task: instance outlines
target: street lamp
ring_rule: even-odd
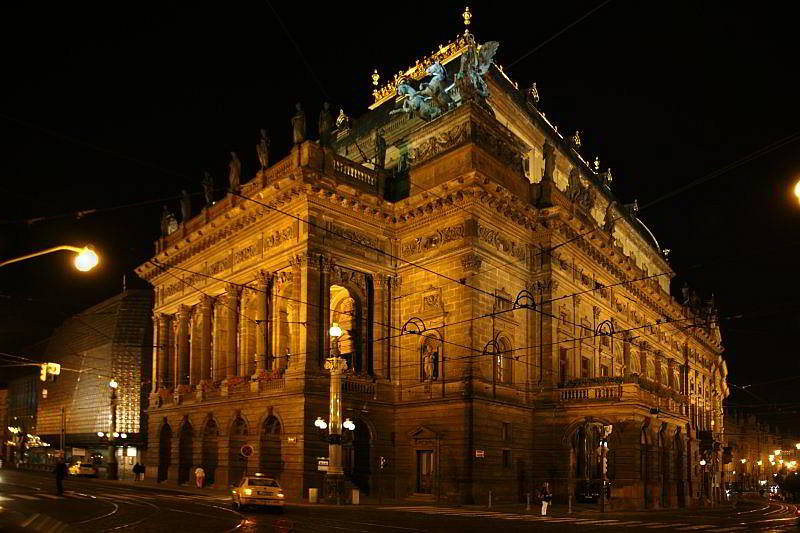
[[[113,439],[120,437],[116,427],[117,419],[117,415],[116,411],[117,403],[117,395],[116,395],[118,384],[113,377],[108,384],[111,390],[110,404],[111,416],[111,428],[110,432],[106,434],[109,443],[108,454],[109,452],[108,472],[108,479],[115,480],[117,479],[116,447]]]
[[[91,246],[87,245],[83,247],[79,247],[67,245],[61,245],[30,254],[25,255],[10,259],[0,262],[0,267],[55,252],[60,251],[70,251],[77,254],[74,260],[74,265],[79,271],[86,272],[94,268],[99,262],[98,256]]]
[[[796,197],[800,200],[800,180],[798,180],[798,181],[794,188],[794,193]]]
[[[331,339],[330,357],[326,360],[325,369],[330,371],[331,378],[330,383],[329,418],[328,428],[329,432],[328,440],[329,444],[329,464],[326,476],[327,494],[331,496],[335,496],[337,504],[341,503],[341,498],[344,487],[344,474],[342,466],[342,429],[341,380],[342,374],[347,368],[347,362],[339,355],[339,338],[343,333],[338,323],[334,322],[329,329]],[[324,420],[319,419],[314,424],[323,429]]]

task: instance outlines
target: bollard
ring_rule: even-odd
[[[492,492],[490,489],[488,497],[488,508],[491,508],[492,506]]]
[[[526,511],[530,511],[531,509],[531,495],[530,493],[526,493]]]

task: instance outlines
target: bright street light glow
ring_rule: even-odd
[[[116,389],[118,386],[118,384],[113,377],[109,383],[109,385],[112,389]]]
[[[120,437],[124,439],[127,438],[127,434],[126,433],[122,433],[121,432]]]
[[[706,465],[706,461],[703,459],[700,460],[700,465],[703,466],[705,466]]]
[[[100,431],[98,431],[97,434],[98,437],[103,437],[105,435],[104,432]]]
[[[118,432],[114,432],[112,433],[113,437],[115,437],[116,438],[120,436]]]
[[[94,268],[99,263],[99,259],[96,253],[87,245],[79,252],[74,261],[75,266],[79,271],[86,272]]]
[[[799,198],[797,199],[800,199],[800,179],[795,186],[794,191],[795,196]]]
[[[342,331],[338,323],[334,322],[331,326],[329,332],[329,333],[331,337],[340,337],[342,333]]]
[[[316,427],[323,430],[327,428],[327,424],[321,417],[317,417],[317,418],[314,424]]]
[[[346,429],[351,430],[351,431],[355,429],[355,425],[348,417],[343,424],[343,427]]]

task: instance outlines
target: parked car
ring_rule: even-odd
[[[576,491],[576,501],[586,503],[595,503],[599,501],[602,488],[602,481],[598,480],[593,480],[591,481],[585,481],[581,483]],[[606,490],[606,499],[609,499],[611,495],[611,483],[607,481]]]
[[[251,476],[245,476],[239,485],[232,490],[232,504],[234,509],[240,509],[246,506],[259,506],[274,507],[283,510],[285,496],[277,480],[267,477],[260,473],[257,473]]]
[[[89,463],[73,463],[68,469],[69,474],[75,476],[97,477],[98,473],[97,469],[93,464]]]

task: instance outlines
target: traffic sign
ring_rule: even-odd
[[[250,457],[253,453],[253,449],[251,445],[246,444],[241,447],[240,452],[243,457]]]

